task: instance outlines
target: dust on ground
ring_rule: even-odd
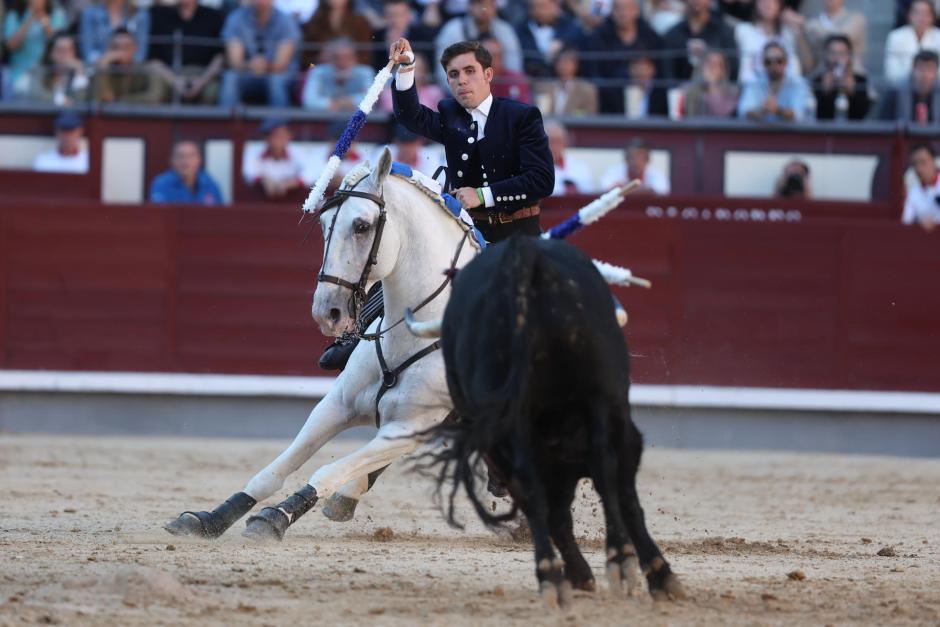
[[[602,515],[587,483],[579,488],[576,510],[577,533],[602,591],[576,594],[574,609],[567,614],[546,614],[536,596],[532,547],[483,529],[465,503],[460,509],[466,530],[448,528],[431,499],[431,484],[399,463],[383,475],[349,523],[331,523],[315,509],[289,530],[283,544],[257,545],[241,539],[242,520],[217,541],[192,541],[169,536],[161,526],[185,509],[210,509],[241,488],[250,476],[285,448],[286,442],[204,439],[2,436],[0,445],[0,625],[45,624],[80,625],[288,625],[292,624],[463,625],[753,625],[940,624],[940,461],[831,455],[647,450],[639,481],[649,528],[685,585],[688,601],[655,604],[647,597],[613,598],[603,591]],[[346,453],[356,442],[330,444],[298,472],[270,502],[276,502],[303,484],[317,466]]]

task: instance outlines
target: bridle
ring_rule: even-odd
[[[324,252],[324,263],[327,258],[340,208],[347,198],[352,197],[364,198],[373,202],[379,207],[379,215],[376,225],[375,234],[368,258],[357,283],[353,283],[337,276],[325,274],[321,269],[317,281],[333,283],[352,292],[348,305],[348,313],[356,322],[356,329],[352,334],[368,341],[376,340],[405,321],[404,316],[393,324],[385,328],[370,334],[364,333],[365,329],[360,328],[360,310],[368,298],[366,286],[373,267],[377,264],[378,253],[387,218],[384,197],[354,189],[365,177],[349,188],[336,190],[333,195],[319,210],[320,214],[335,207],[336,211],[330,225]],[[465,230],[457,248],[450,267],[444,272],[445,278],[435,291],[410,310],[416,312],[439,296],[453,279],[461,251],[470,234],[470,230]]]
[[[350,188],[336,190],[331,198],[318,210],[321,215],[325,212],[335,207],[336,211],[330,225],[324,252],[324,262],[327,260],[339,212],[343,203],[350,197],[356,197],[363,198],[375,203],[379,208],[379,215],[375,228],[375,234],[367,260],[357,283],[353,283],[342,278],[324,273],[322,268],[317,278],[319,282],[329,282],[350,290],[351,294],[348,304],[348,313],[358,323],[360,309],[367,299],[366,286],[373,267],[378,263],[378,254],[387,217],[384,198],[380,195],[355,190],[356,186],[367,177],[363,177]]]

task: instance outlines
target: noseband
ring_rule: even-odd
[[[382,196],[354,189],[365,177],[348,189],[340,189],[334,192],[333,196],[326,202],[320,210],[320,214],[335,207],[336,211],[332,220],[326,242],[324,254],[324,264],[327,260],[339,212],[343,203],[350,197],[356,197],[363,198],[375,203],[379,208],[379,216],[376,223],[374,239],[367,260],[357,283],[353,283],[337,276],[325,274],[322,269],[318,275],[318,282],[331,282],[352,292],[348,305],[349,316],[358,322],[358,311],[367,299],[366,287],[372,269],[377,263],[377,258],[387,216],[384,200]]]

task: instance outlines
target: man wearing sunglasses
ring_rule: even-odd
[[[810,92],[804,80],[800,77],[788,76],[786,71],[788,60],[786,50],[778,43],[773,41],[766,44],[762,56],[764,71],[753,81],[745,85],[738,109],[738,117],[760,122],[800,121],[805,117],[810,100]]]

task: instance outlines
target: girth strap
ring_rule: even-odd
[[[375,413],[376,427],[380,427],[381,423],[379,409],[379,403],[386,392],[397,385],[400,375],[409,367],[421,359],[439,349],[441,345],[440,339],[422,349],[408,358],[394,369],[389,369],[388,365],[384,357],[381,346],[381,339],[376,339],[375,342],[377,357],[382,371],[383,377],[375,402]]]

